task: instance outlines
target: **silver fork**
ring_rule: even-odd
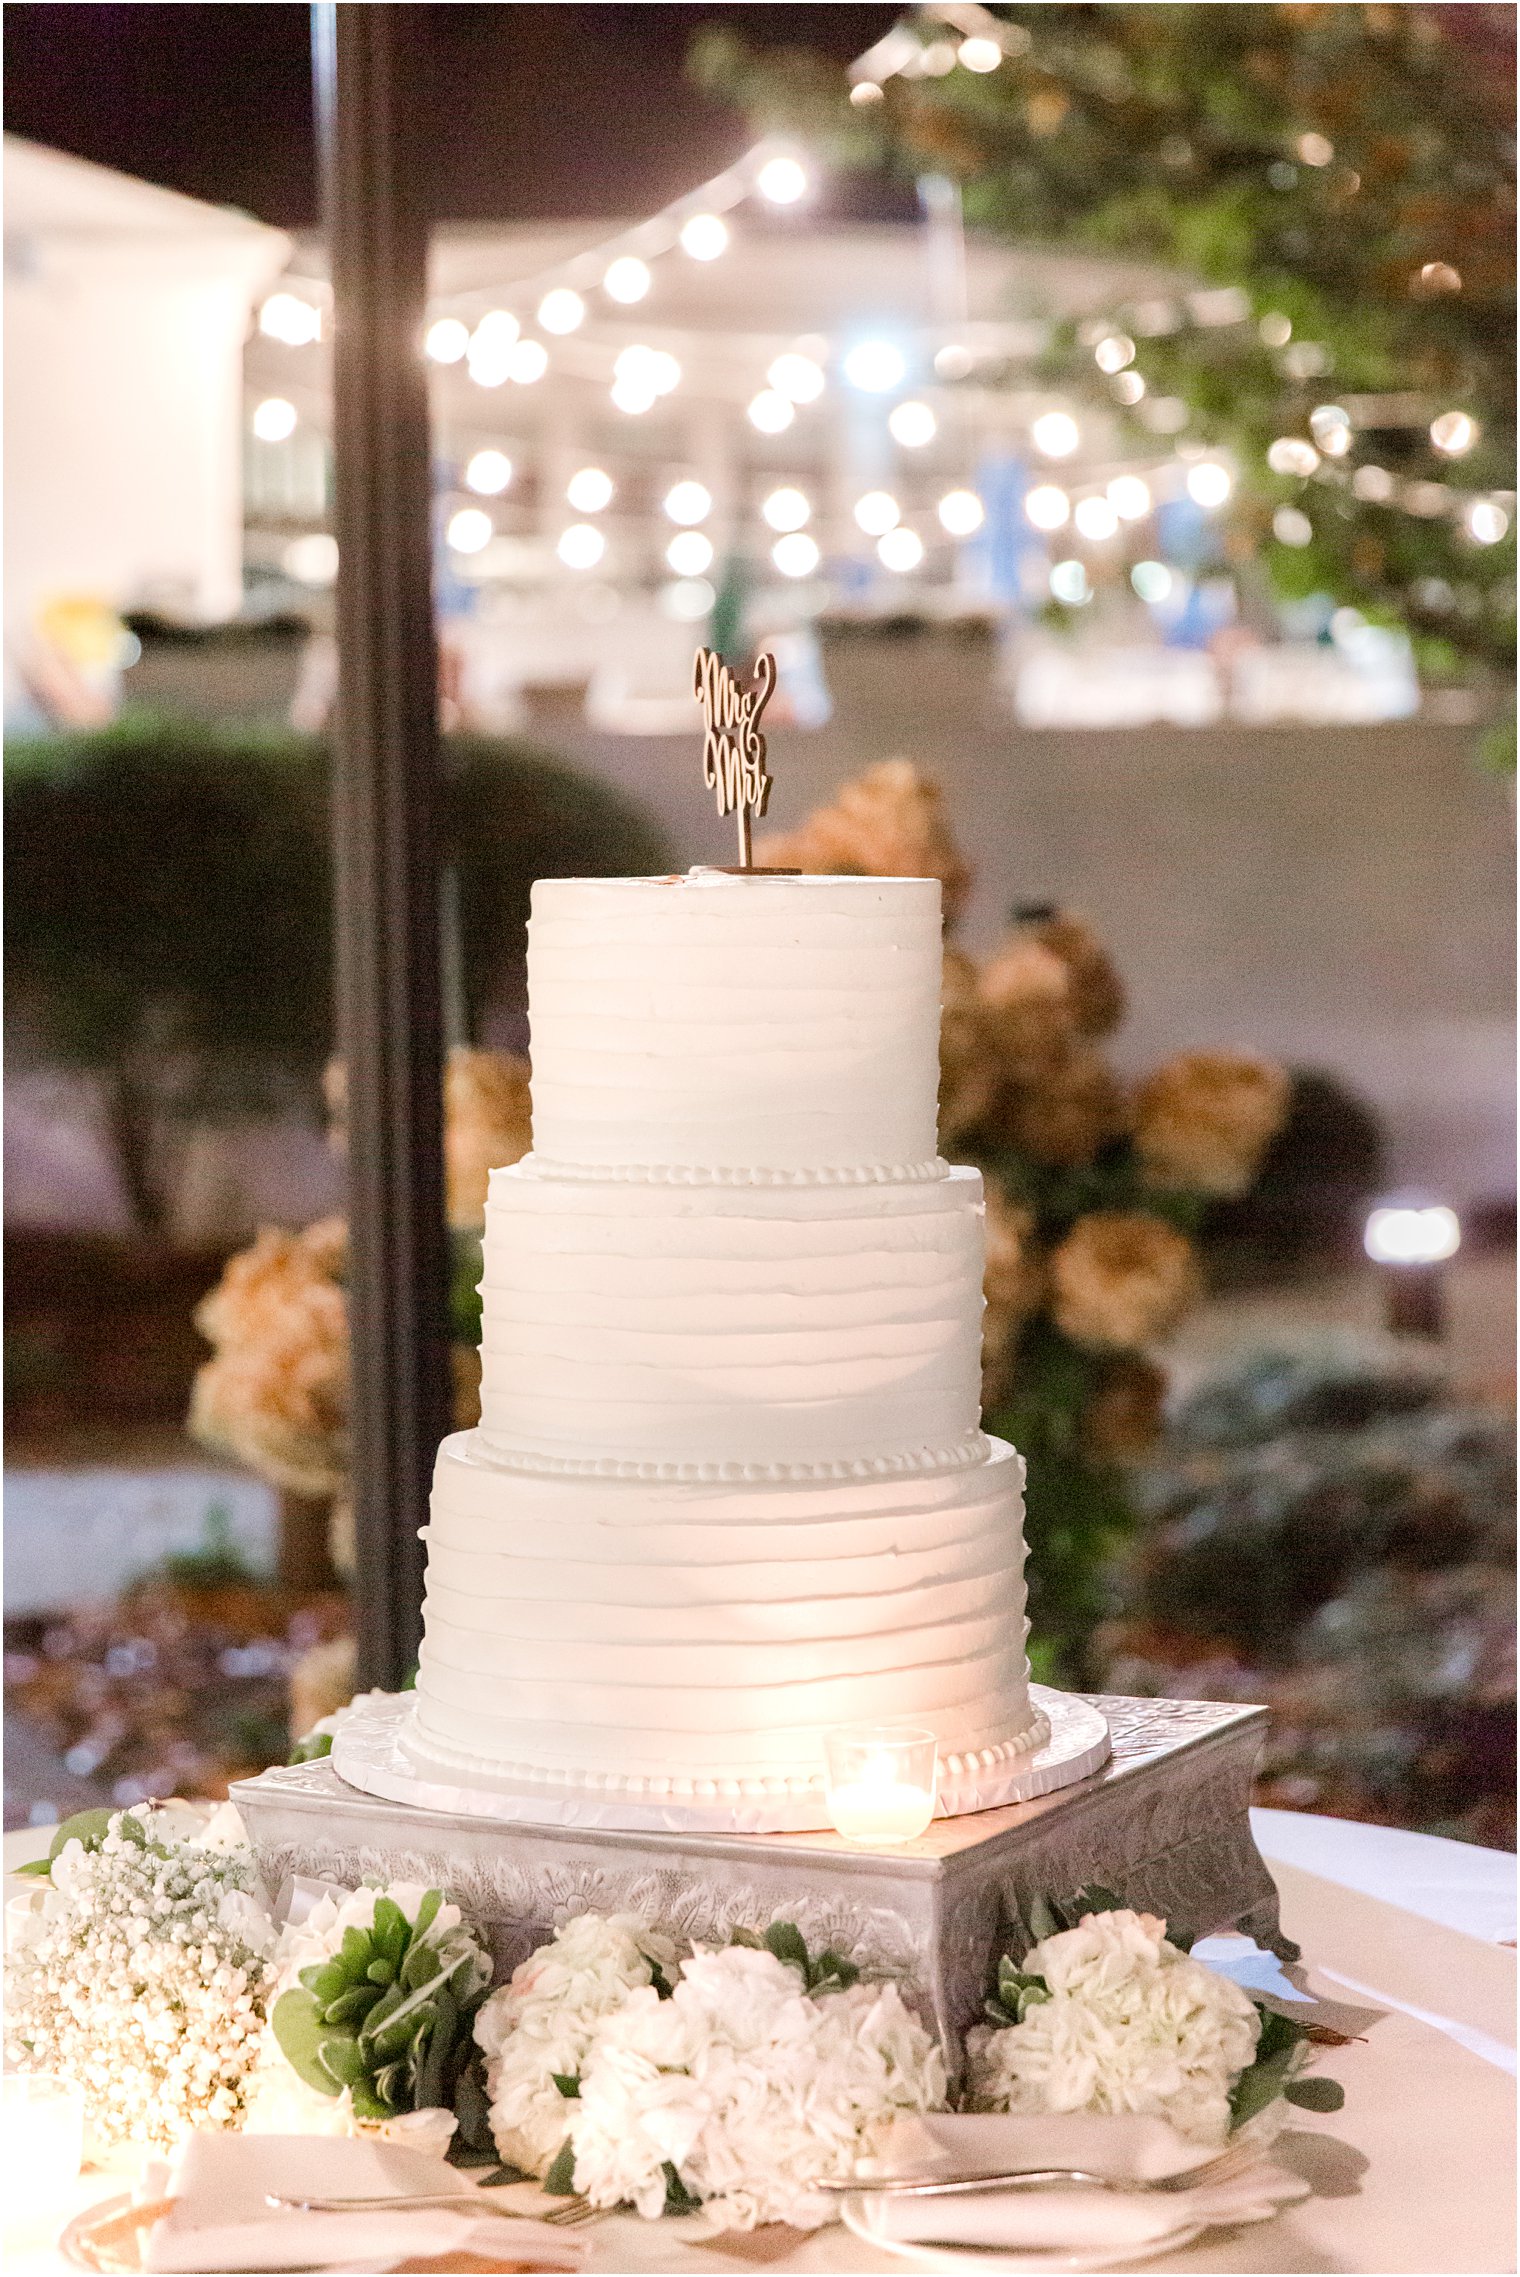
[[[493,2213],[508,2219],[533,2220],[549,2226],[574,2227],[598,2218],[604,2210],[591,2205],[585,2197],[578,2194],[560,2200],[548,2213],[538,2213],[504,2205],[480,2189],[458,2192],[386,2196],[293,2196],[267,2192],[265,2202],[271,2209],[310,2212],[336,2212],[390,2211],[444,2208],[448,2210]]]
[[[1000,2173],[941,2177],[885,2177],[821,2183],[820,2188],[838,2194],[873,2194],[909,2197],[936,2197],[972,2194],[982,2191],[1037,2189],[1076,2185],[1126,2194],[1184,2193],[1204,2184],[1226,2180],[1256,2161],[1260,2153],[1255,2145],[1234,2145],[1201,2164],[1157,2178],[1121,2177],[1075,2168],[1029,2168]]]

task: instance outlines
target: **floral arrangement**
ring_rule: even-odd
[[[946,942],[941,1040],[940,1141],[943,1151],[982,1168],[988,1193],[983,1396],[989,1427],[1017,1444],[1029,1463],[1026,1521],[1036,1673],[1074,1677],[1090,1627],[1106,1610],[1103,1569],[1135,1519],[1126,1468],[1151,1448],[1159,1429],[1167,1379],[1152,1354],[1203,1292],[1196,1238],[1212,1203],[1246,1193],[1288,1111],[1289,1081],[1282,1068],[1244,1052],[1186,1051],[1135,1084],[1120,1078],[1101,1049],[1125,1019],[1126,989],[1103,944],[1079,916],[1045,907],[1030,909],[984,961]],[[870,768],[788,835],[768,842],[765,858],[807,870],[939,877],[952,937],[972,878],[943,816],[940,793],[904,760]]]
[[[172,1835],[164,1812],[148,1807],[137,1813],[88,1812],[61,1827],[44,1870],[47,1886],[33,1894],[8,1955],[5,2050],[8,2065],[62,2075],[82,2087],[95,2151],[124,2146],[166,2148],[191,2127],[236,2128],[245,2114],[249,2076],[260,2052],[272,1969],[273,1926],[251,1892],[252,1866],[247,1853]]]
[[[443,1891],[413,1883],[311,1890],[280,1924],[257,1891],[252,1860],[230,1807],[209,1825],[186,1805],[84,1814],[60,1829],[12,1951],[6,2061],[59,2074],[83,2088],[94,2145],[166,2148],[195,2127],[286,2134],[373,2134],[493,2170],[486,2183],[538,2178],[549,2193],[579,2192],[599,2208],[630,2204],[645,2218],[698,2208],[716,2228],[818,2227],[835,2209],[825,2185],[844,2181],[900,2117],[945,2108],[948,2084],[940,2049],[891,1981],[869,1982],[843,1953],[812,1954],[793,1923],[735,1931],[727,1945],[683,1945],[636,1915],[570,1919],[493,1993],[486,1942]],[[1036,1941],[1020,1963],[1004,1957],[985,2024],[969,2038],[969,2106],[987,2110],[1157,2113],[1203,2142],[1215,2142],[1281,2098],[1329,2111],[1342,2100],[1335,2083],[1298,2077],[1308,2032],[1188,1955],[1188,1938],[1091,1890],[1066,1909],[1032,1908]]]
[[[1188,1956],[1193,1939],[1154,1916],[1125,1908],[1108,1892],[1091,1889],[1061,1910],[1044,1901],[1035,1907],[1039,1938],[1018,1964],[1005,1954],[984,2023],[968,2035],[969,2107],[990,2111],[1127,2113],[1163,2117],[1180,2132],[1212,2146],[1281,2098],[1321,2111],[1339,2108],[1343,2091],[1331,2080],[1298,2078],[1309,2037],[1308,2028],[1251,1999],[1232,1979]]]

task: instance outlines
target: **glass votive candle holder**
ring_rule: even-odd
[[[871,1849],[901,1845],[924,1833],[934,1814],[937,1792],[937,1742],[932,1730],[903,1726],[839,1726],[825,1733],[828,1803],[833,1826],[848,1843]]]
[[[0,2160],[5,2182],[4,2230],[12,2243],[54,2237],[74,2212],[74,2197],[83,2159],[84,2105],[82,2092],[70,2082],[46,2073],[8,2072],[0,2076]]]

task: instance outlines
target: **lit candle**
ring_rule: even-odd
[[[7,2073],[0,2081],[0,2149],[5,2179],[5,2235],[11,2246],[53,2239],[74,2210],[74,2190],[82,2163],[84,2116],[82,2093],[70,2083],[46,2073]]]
[[[834,1827],[847,1842],[868,1848],[901,1845],[924,1833],[934,1814],[937,1780],[937,1749],[932,1731],[887,1727],[842,1727],[826,1734],[829,1808]]]

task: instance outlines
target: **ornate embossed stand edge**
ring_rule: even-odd
[[[582,1910],[645,1912],[695,1939],[724,1941],[732,1928],[795,1918],[809,1942],[854,1952],[868,1968],[891,1971],[939,2031],[954,2066],[1002,1941],[1025,1942],[1018,1926],[1035,1895],[1062,1895],[1094,1881],[1201,1934],[1237,1926],[1291,1959],[1297,1950],[1281,1936],[1276,1889],[1251,1833],[1247,1812],[1267,1711],[1203,1701],[1096,1698],[1111,1730],[1112,1758],[1078,1785],[1023,1803],[935,1823],[915,1842],[882,1854],[851,1849],[832,1834],[707,1835],[510,1824],[390,1803],[345,1784],[328,1760],[272,1769],[231,1788],[272,1893],[293,1872],[352,1883],[375,1874],[443,1884],[488,1928],[499,1971],[508,1971],[559,1922]]]

